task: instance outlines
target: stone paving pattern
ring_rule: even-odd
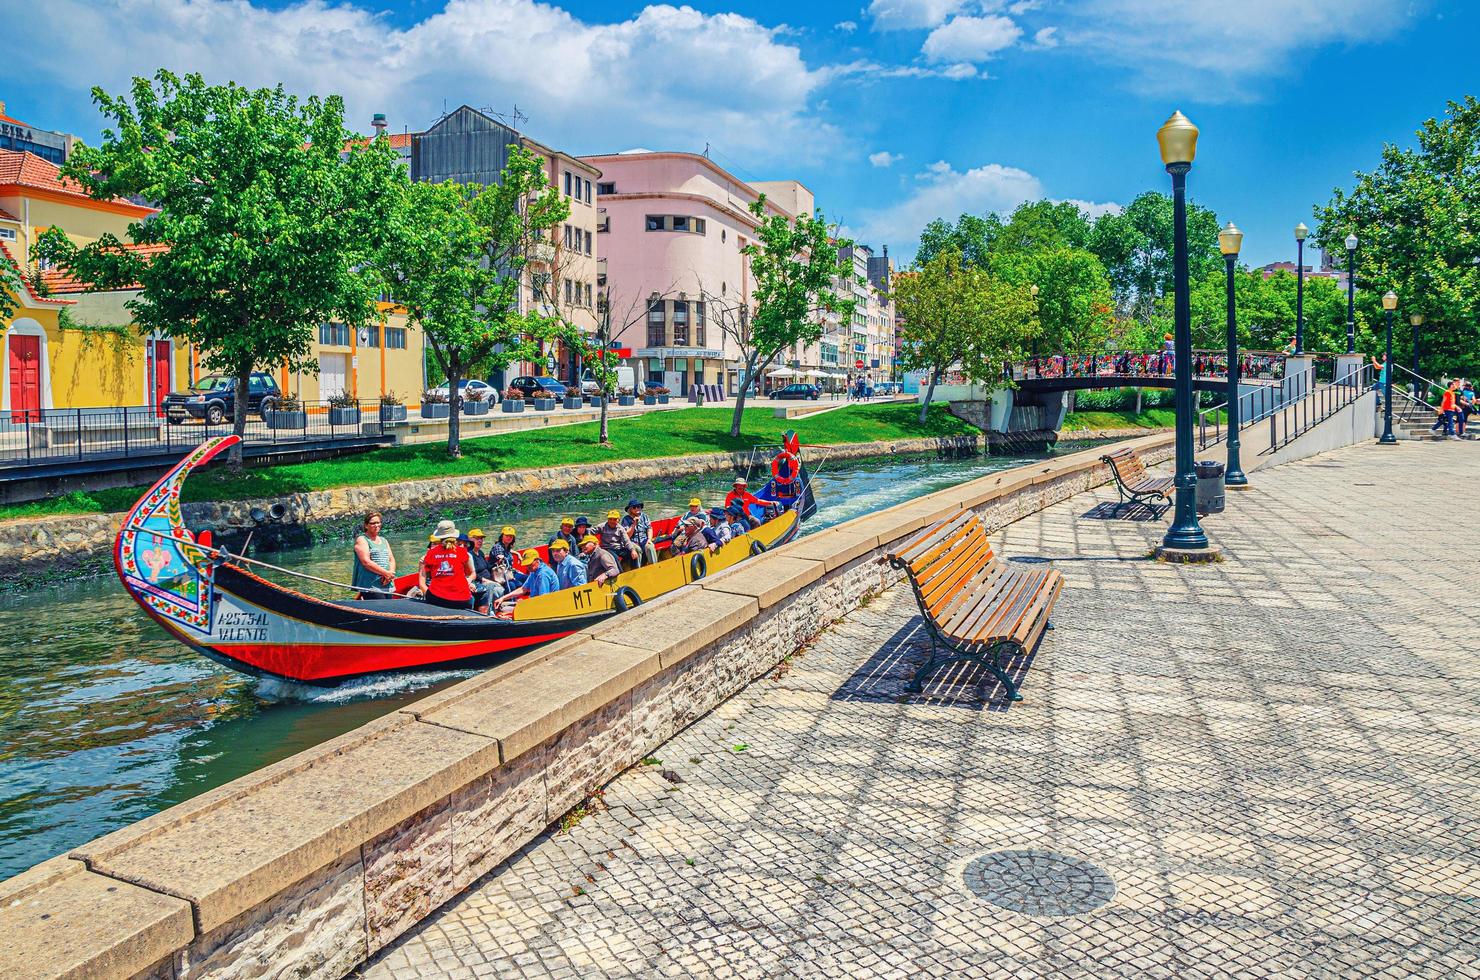
[[[1206,526],[1227,560],[1212,566],[1172,566],[1144,560],[1165,524],[1085,517],[1111,490],[1076,496],[998,534],[1003,556],[1056,558],[1068,581],[1050,634],[1023,674],[1023,703],[982,705],[977,668],[962,665],[911,698],[901,688],[928,652],[913,598],[900,586],[829,629],[814,646],[700,720],[608,786],[599,805],[570,829],[549,831],[362,968],[364,977],[1480,977],[1480,601],[1480,528],[1472,518],[1480,458],[1468,443],[1381,447],[1370,444],[1263,471]],[[963,875],[971,861],[998,849],[1055,852],[1099,867],[1115,882],[1111,900],[1082,915],[1012,913],[972,894]]]

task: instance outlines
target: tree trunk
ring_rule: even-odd
[[[236,374],[233,402],[233,432],[239,441],[229,449],[228,463],[232,472],[240,472],[243,464],[243,444],[248,407],[248,397],[252,367],[250,362],[239,366]]]
[[[1135,390],[1135,403],[1134,414],[1138,416],[1140,415],[1143,409],[1143,393],[1144,389],[1138,387]]]
[[[599,412],[599,444],[604,445],[609,445],[608,417],[609,393],[604,385],[601,390]]]
[[[941,375],[941,371],[937,369],[932,372],[925,395],[922,401],[918,422],[922,425],[926,424],[928,413],[928,408],[933,397],[934,390]]]
[[[464,366],[458,361],[449,359],[447,375],[449,412],[448,439],[448,456],[454,459],[460,458],[460,419],[461,399],[459,385]]]
[[[745,403],[754,370],[753,363],[747,363],[746,369],[742,376],[739,390],[737,393],[730,431],[731,438],[739,438],[741,431],[741,425]]]

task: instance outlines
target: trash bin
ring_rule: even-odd
[[[1225,464],[1217,461],[1199,461],[1194,464],[1196,479],[1196,506],[1198,514],[1203,516],[1222,512],[1225,508]]]

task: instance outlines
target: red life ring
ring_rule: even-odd
[[[800,464],[799,457],[790,452],[784,450],[773,457],[771,467],[774,482],[779,486],[788,486],[795,481],[800,471]],[[781,467],[783,460],[787,463],[786,473],[783,475]]]

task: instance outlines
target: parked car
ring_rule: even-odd
[[[881,382],[875,385],[875,393],[881,396],[895,396],[903,393],[903,384],[900,382]]]
[[[817,400],[820,396],[820,391],[818,387],[805,383],[792,383],[783,388],[772,391],[770,398],[775,399],[802,400]]]
[[[187,417],[202,420],[211,425],[220,425],[235,417],[236,378],[219,375],[209,375],[201,378],[187,390],[180,392],[171,392],[165,397],[163,407],[168,423],[174,426],[183,423]],[[275,380],[266,372],[254,372],[250,375],[247,399],[248,412],[258,413],[264,420],[281,398],[281,392]]]
[[[614,384],[616,389],[622,389],[635,390],[635,370],[629,366],[620,365],[615,368]],[[583,374],[580,386],[583,397],[600,394],[600,390],[590,371],[586,370]],[[650,386],[657,383],[649,382]]]
[[[485,381],[476,379],[461,379],[458,386],[460,394],[466,399],[471,392],[483,392],[482,400],[490,404],[497,404],[500,400],[500,393],[498,389]],[[450,397],[449,387],[446,383],[430,390],[445,397]]]
[[[509,387],[521,391],[527,399],[542,397],[560,399],[564,399],[567,389],[566,385],[553,377],[547,376],[519,376],[509,382]]]

